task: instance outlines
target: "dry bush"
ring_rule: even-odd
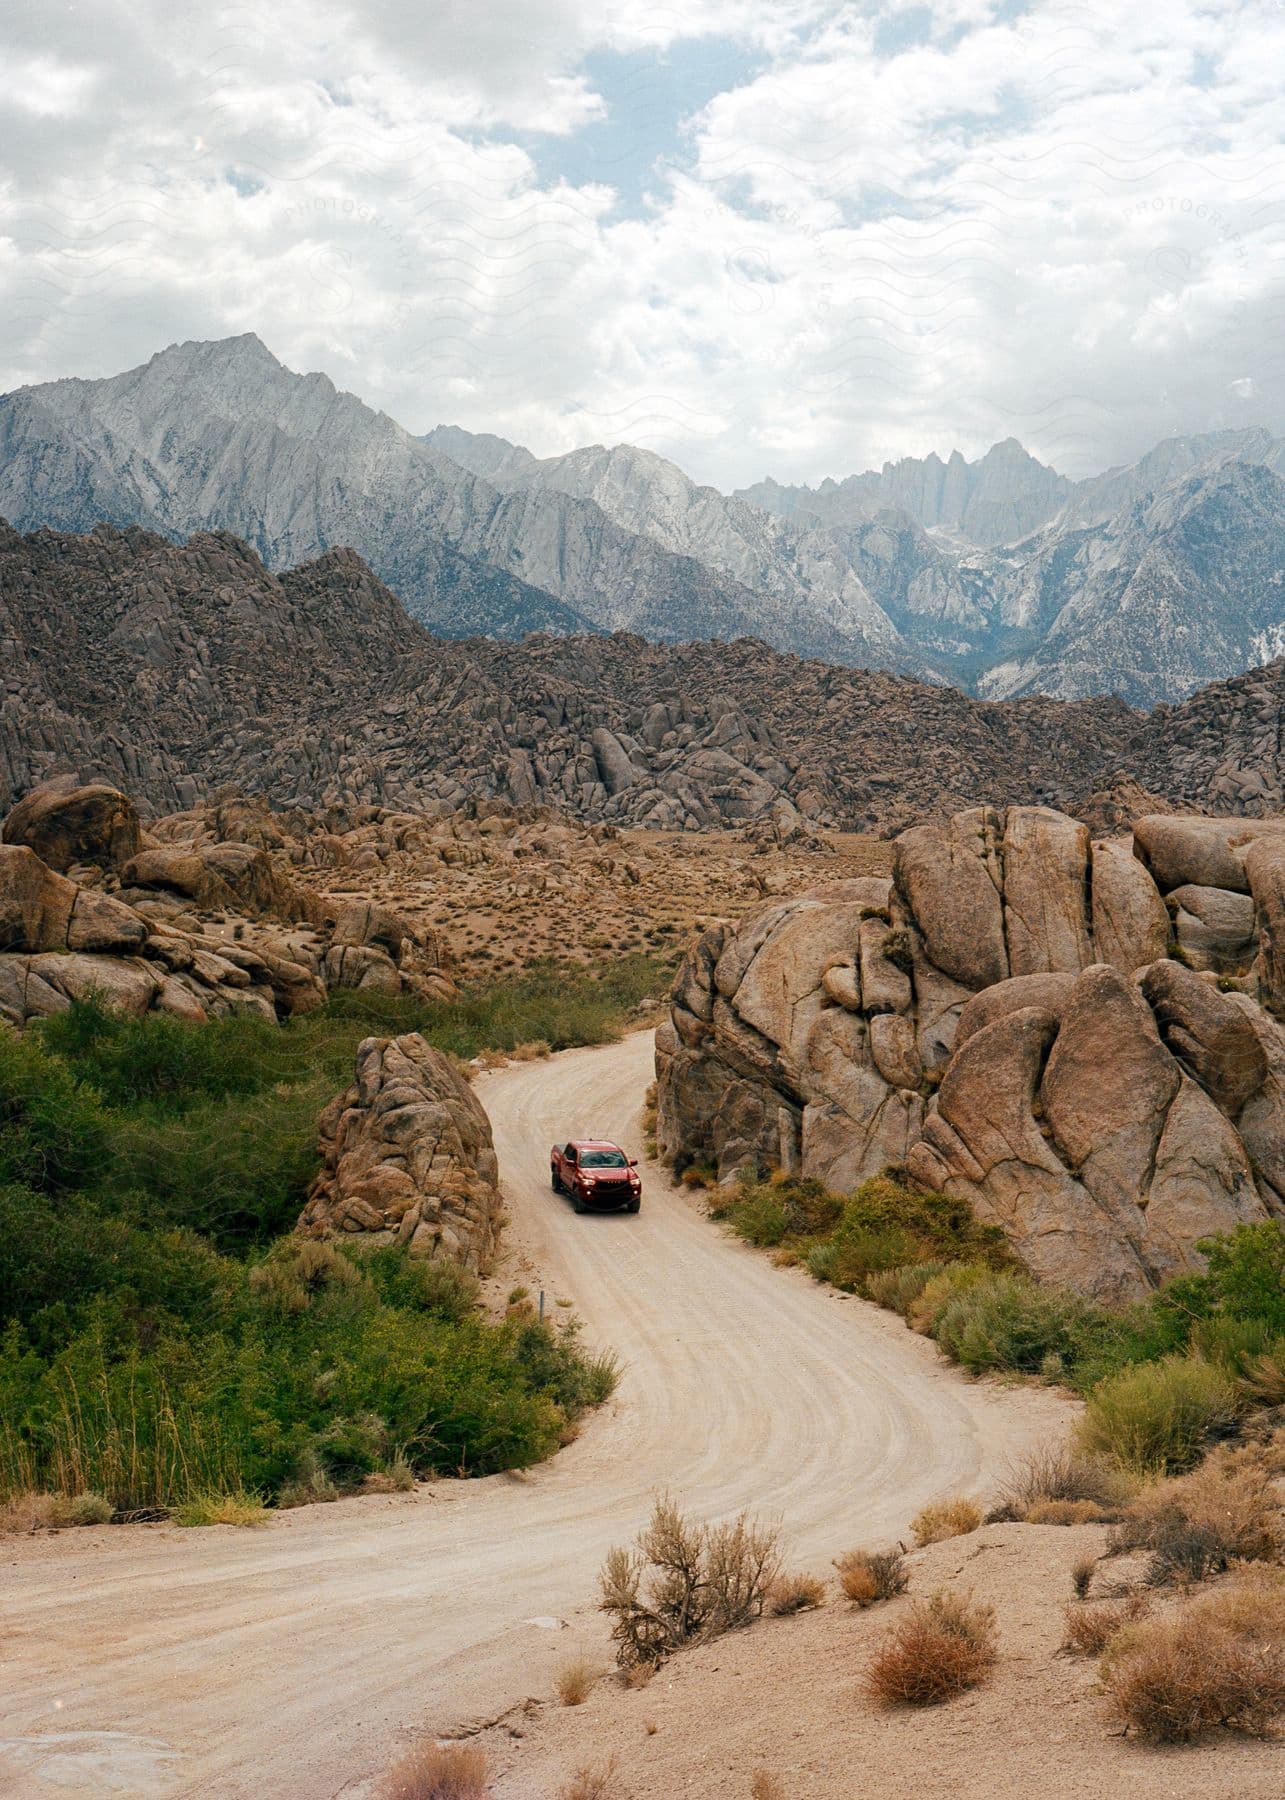
[[[486,1800],[488,1771],[486,1754],[480,1749],[456,1744],[427,1743],[412,1750],[388,1772],[381,1791],[381,1800]]]
[[[1285,1642],[1279,1636],[1273,1641],[1239,1635],[1195,1606],[1174,1617],[1148,1621],[1119,1637],[1104,1665],[1103,1678],[1113,1715],[1126,1728],[1155,1743],[1188,1743],[1220,1727],[1261,1735],[1285,1708]]]
[[[913,1521],[911,1526],[920,1547],[974,1531],[982,1524],[982,1511],[976,1502],[964,1496],[955,1496],[948,1499],[931,1503],[922,1509]]]
[[[62,1497],[50,1493],[30,1491],[10,1495],[0,1502],[0,1535],[17,1535],[55,1528],[57,1511]]]
[[[698,1526],[684,1518],[672,1496],[660,1497],[634,1549],[612,1549],[600,1575],[601,1609],[611,1614],[618,1661],[624,1668],[640,1662],[657,1663],[687,1642],[740,1628],[761,1615],[769,1592],[781,1572],[777,1529],[754,1522],[744,1513],[717,1526]]]
[[[1285,1342],[1278,1342],[1277,1347],[1247,1360],[1241,1376],[1241,1386],[1256,1404],[1271,1407],[1285,1405]]]
[[[926,1602],[913,1603],[910,1613],[895,1626],[870,1663],[865,1682],[867,1694],[883,1705],[926,1705],[939,1703],[981,1682],[996,1659],[993,1609],[974,1604],[968,1595],[955,1596],[943,1591]]]
[[[522,1062],[547,1059],[552,1056],[552,1046],[544,1039],[517,1044],[508,1054],[511,1061]]]
[[[1096,1456],[1087,1455],[1066,1444],[1048,1444],[1031,1453],[1013,1467],[1000,1495],[1000,1505],[996,1510],[1004,1516],[1030,1521],[1031,1509],[1052,1502],[1095,1504],[1100,1510],[1099,1516],[1115,1516],[1135,1491],[1136,1483],[1122,1470]]]
[[[1147,1613],[1149,1604],[1144,1596],[1134,1595],[1120,1602],[1088,1606],[1069,1606],[1064,1609],[1066,1629],[1062,1647],[1068,1654],[1080,1656],[1100,1656],[1109,1644],[1125,1626],[1134,1623]]]
[[[1269,1561],[1278,1556],[1285,1541],[1280,1503],[1273,1484],[1272,1459],[1260,1445],[1217,1450],[1190,1474],[1155,1483],[1138,1494],[1111,1535],[1112,1550],[1149,1549],[1152,1553],[1147,1578],[1154,1583],[1197,1581],[1226,1569],[1233,1561]]]
[[[558,1800],[622,1800],[618,1779],[618,1760],[613,1756],[606,1762],[599,1764],[586,1764],[577,1769],[572,1778],[559,1789]]]
[[[833,1559],[844,1595],[863,1610],[879,1601],[892,1598],[905,1592],[909,1584],[909,1573],[900,1550],[880,1552],[853,1550]]]
[[[640,1662],[621,1668],[620,1678],[626,1688],[633,1690],[641,1689],[649,1684],[656,1674],[657,1664],[650,1662]]]
[[[1071,1578],[1074,1593],[1078,1599],[1083,1600],[1087,1597],[1097,1565],[1098,1558],[1092,1556],[1084,1556],[1076,1560],[1071,1569]]]
[[[823,1581],[802,1571],[786,1576],[778,1577],[769,1591],[767,1601],[769,1610],[776,1616],[785,1616],[819,1607],[825,1603],[825,1585]]]
[[[555,1688],[559,1698],[565,1706],[578,1706],[586,1700],[596,1681],[598,1672],[589,1661],[583,1658],[576,1658],[563,1665],[555,1678]]]
[[[750,1791],[750,1800],[786,1800],[786,1791],[782,1779],[777,1775],[766,1770],[757,1770],[751,1778]]]
[[[395,1455],[384,1470],[371,1471],[365,1475],[362,1482],[362,1491],[372,1493],[392,1493],[413,1491],[416,1485],[415,1471],[403,1455]]]
[[[1036,1502],[1029,1507],[1024,1516],[1024,1523],[1067,1526],[1104,1521],[1108,1516],[1096,1501],[1078,1500],[1045,1499]]]

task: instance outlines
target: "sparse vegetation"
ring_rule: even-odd
[[[581,1705],[588,1697],[597,1679],[598,1670],[584,1657],[577,1657],[564,1664],[559,1670],[555,1678],[555,1690],[562,1704],[569,1707]]]
[[[834,1559],[842,1590],[847,1598],[862,1609],[904,1593],[909,1585],[909,1572],[906,1567],[903,1553],[899,1550],[876,1552],[854,1549]]]
[[[750,1800],[786,1800],[786,1791],[784,1783],[780,1777],[774,1773],[766,1770],[757,1770],[752,1777],[750,1785]]]
[[[464,1745],[428,1743],[413,1750],[395,1764],[386,1777],[381,1790],[381,1800],[487,1800],[488,1765],[485,1753],[479,1748]]]
[[[1032,1452],[1013,1468],[1002,1490],[995,1517],[1041,1522],[1072,1523],[1117,1516],[1138,1484],[1115,1464],[1083,1453],[1070,1444],[1049,1444]],[[1094,1509],[1081,1517],[1049,1513],[1050,1507],[1088,1507]]]
[[[975,1604],[969,1596],[940,1591],[926,1601],[912,1603],[909,1613],[894,1626],[867,1670],[866,1688],[871,1697],[883,1705],[935,1705],[983,1681],[996,1659],[993,1609]]]
[[[718,1525],[697,1525],[683,1516],[672,1496],[658,1498],[650,1520],[637,1539],[636,1548],[615,1548],[609,1555],[600,1576],[602,1609],[612,1617],[612,1635],[621,1667],[660,1662],[687,1643],[742,1627],[761,1615],[780,1570],[777,1530],[742,1515]]]
[[[1146,1579],[1154,1585],[1200,1581],[1238,1562],[1275,1560],[1285,1545],[1280,1503],[1274,1484],[1275,1462],[1271,1449],[1248,1444],[1237,1449],[1219,1448],[1187,1476],[1161,1481],[1141,1490],[1111,1535],[1111,1549],[1121,1551],[1145,1549],[1151,1552]]]
[[[1062,1648],[1071,1656],[1101,1656],[1107,1647],[1124,1628],[1147,1614],[1148,1604],[1144,1597],[1133,1595],[1118,1601],[1092,1605],[1068,1606],[1064,1613],[1066,1629]]]
[[[972,1499],[962,1496],[955,1496],[926,1505],[911,1523],[917,1542],[921,1547],[950,1538],[971,1533],[982,1524],[982,1510]]]
[[[825,1603],[825,1583],[804,1571],[792,1574],[779,1576],[768,1592],[768,1608],[774,1616],[787,1616],[802,1611],[815,1609]]]
[[[601,1763],[580,1765],[568,1782],[559,1789],[558,1800],[623,1800],[618,1777],[618,1762],[614,1756]]]
[[[1213,1594],[1170,1615],[1149,1619],[1116,1634],[1108,1645],[1102,1673],[1112,1711],[1123,1727],[1154,1743],[1186,1743],[1223,1728],[1261,1736],[1285,1710],[1285,1581],[1251,1583]]]

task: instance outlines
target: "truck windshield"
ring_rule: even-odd
[[[627,1166],[627,1160],[621,1151],[613,1149],[609,1150],[587,1150],[581,1153],[579,1160],[583,1168],[622,1168]]]

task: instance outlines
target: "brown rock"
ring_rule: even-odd
[[[1259,1011],[1240,996],[1225,995],[1198,974],[1167,958],[1146,968],[1141,977],[1141,989],[1154,1014],[1164,1046],[1203,1087],[1227,1116],[1234,1120],[1266,1080],[1268,1065],[1264,1045],[1253,1025],[1252,1013]]]
[[[1250,884],[1246,868],[1246,853],[1249,845],[1264,838],[1279,839],[1285,832],[1285,819],[1213,818],[1184,815],[1154,815],[1139,819],[1134,826],[1135,851],[1150,869],[1162,893],[1187,884],[1249,893]]]
[[[1172,914],[1177,943],[1193,967],[1223,973],[1245,971],[1252,963],[1255,952],[1255,911],[1253,899],[1246,894],[1188,884],[1170,891],[1166,903]]]
[[[32,850],[24,846],[0,845],[0,950],[36,953],[55,949],[128,951],[139,947],[148,935],[147,925],[131,909],[112,897],[82,888],[46,867]]]
[[[1167,954],[1170,924],[1168,912],[1150,873],[1133,854],[1129,840],[1094,841],[1091,851],[1091,917],[1095,959],[1131,973]]]
[[[1088,828],[1048,808],[1010,807],[1005,816],[1003,839],[1003,915],[1010,973],[1014,976],[1060,971],[1077,972],[1095,959],[1089,933],[1089,901],[1086,883],[1089,854]]]
[[[489,1267],[498,1240],[500,1209],[497,1166],[488,1119],[475,1094],[445,1057],[415,1033],[393,1038],[368,1038],[358,1047],[355,1083],[323,1110],[319,1124],[323,1168],[313,1184],[298,1228],[313,1236],[361,1232],[381,1242],[403,1241],[415,1257],[449,1256],[480,1272]]]
[[[1081,974],[1063,1007],[1060,1031],[1049,1055],[1041,1089],[1044,1114],[1067,1161],[1100,1204],[1122,1219],[1129,1217],[1146,1188],[1167,1112],[1180,1084],[1181,1072],[1162,1044],[1152,1014],[1139,993],[1117,969],[1098,964]]]
[[[927,959],[942,973],[973,991],[1006,978],[1010,972],[1004,934],[998,816],[991,808],[978,808],[955,815],[945,827],[926,825],[907,830],[897,840],[894,861],[894,885],[920,930]]]
[[[1052,972],[1011,978],[986,989],[969,1000],[961,1011],[954,1040],[956,1049],[975,1032],[1016,1011],[1032,1008],[1060,1019],[1063,1007],[1075,983],[1075,976],[1068,972]]]
[[[1262,961],[1262,978],[1268,999],[1278,1010],[1285,1007],[1285,839],[1278,840],[1274,837],[1253,842],[1245,853],[1245,870],[1247,882],[1252,893]],[[1285,821],[1279,821],[1280,826],[1285,830]]]
[[[137,809],[127,796],[107,783],[81,784],[75,776],[65,775],[40,784],[16,804],[6,817],[0,838],[7,844],[26,845],[49,867],[63,874],[74,864],[87,863],[111,868],[137,853],[141,839]]]

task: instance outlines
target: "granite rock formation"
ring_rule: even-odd
[[[838,883],[760,908],[732,931],[716,926],[690,948],[657,1040],[660,1150],[677,1167],[705,1160],[724,1178],[746,1164],[784,1168],[846,1190],[888,1165],[969,1202],[980,1219],[1000,1225],[1033,1274],[1106,1298],[1131,1298],[1199,1260],[1199,1238],[1269,1214],[1285,1216],[1285,929],[1285,822],[1157,816],[1139,820],[1133,839],[1091,840],[1086,826],[1049,808],[974,809],[900,835],[891,879]]]
[[[94,995],[127,1012],[161,1011],[192,1020],[241,1012],[275,1020],[313,1009],[339,987],[436,997],[454,992],[435,934],[384,910],[353,904],[296,884],[289,872],[289,855],[233,840],[210,841],[198,818],[168,821],[180,836],[161,844],[142,834],[129,797],[101,783],[88,790],[57,779],[29,794],[5,821],[0,851],[0,1019],[17,1025],[67,1009],[72,1001]],[[38,839],[61,861],[72,844],[82,857],[93,849],[103,861],[73,864],[77,880],[44,863],[21,835]]]
[[[298,1227],[309,1236],[360,1235],[361,1243],[402,1245],[411,1258],[448,1258],[482,1274],[488,1269],[498,1241],[501,1209],[497,1165],[489,1121],[477,1097],[449,1060],[416,1032],[393,1038],[367,1038],[358,1048],[354,1083],[326,1107],[318,1120],[323,1167],[314,1182]]]

